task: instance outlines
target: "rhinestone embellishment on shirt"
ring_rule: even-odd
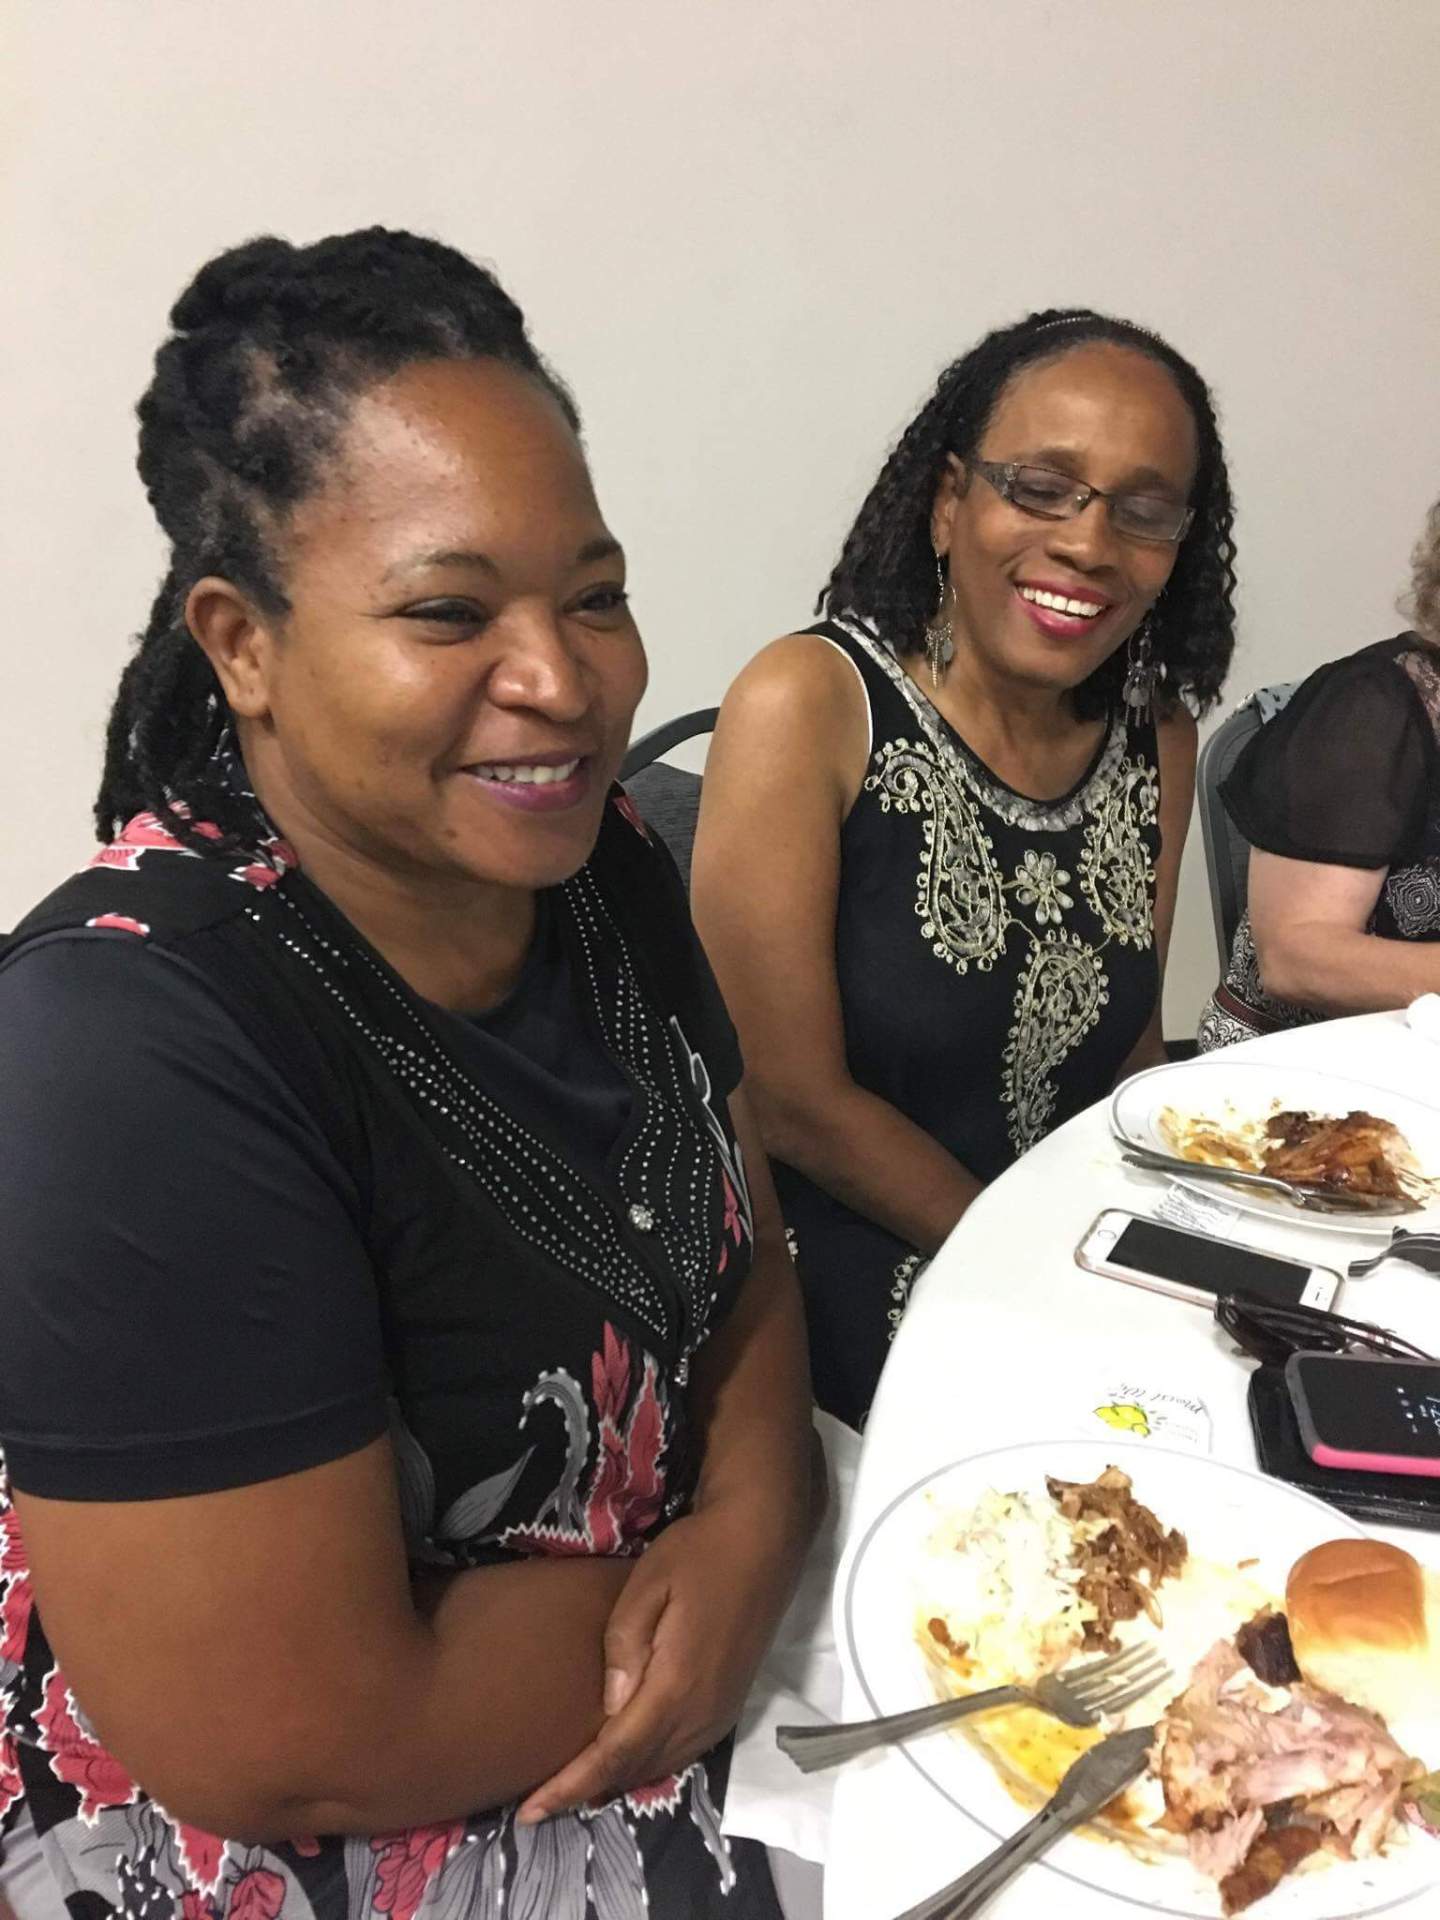
[[[628,1209],[628,1216],[630,1223],[639,1233],[650,1233],[655,1227],[655,1217],[652,1207],[636,1202],[631,1204]]]

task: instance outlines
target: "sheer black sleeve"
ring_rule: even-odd
[[[0,1434],[13,1482],[25,1492],[62,1499],[132,1500],[211,1491],[299,1471],[359,1449],[386,1429],[380,1327],[373,1277],[349,1177],[297,1099],[202,981],[182,963],[126,934],[76,934],[36,942],[0,971],[0,1212],[7,1241],[0,1267]]]
[[[1287,858],[1374,870],[1400,864],[1423,835],[1429,796],[1435,783],[1435,739],[1419,696],[1404,669],[1385,653],[1369,650],[1318,669],[1296,692],[1287,706],[1249,742],[1220,791],[1227,811],[1250,845]]]

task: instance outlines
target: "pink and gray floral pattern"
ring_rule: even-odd
[[[736,1872],[703,1763],[596,1808],[557,1817],[536,1828],[516,1828],[510,1808],[460,1821],[360,1838],[301,1841],[264,1849],[228,1841],[171,1818],[100,1744],[45,1643],[33,1610],[28,1564],[0,1458],[0,1829],[29,1793],[52,1825],[57,1801],[76,1824],[76,1845],[65,1852],[76,1882],[62,1893],[96,1893],[117,1914],[197,1920],[308,1920],[333,1910],[327,1888],[343,1875],[347,1920],[560,1920],[652,1920],[644,1834],[682,1820],[709,1855],[715,1893],[723,1898],[736,1886]],[[525,1397],[521,1429],[547,1409],[559,1409],[566,1431],[563,1471],[530,1519],[503,1525],[496,1536],[510,1551],[638,1555],[662,1517],[670,1427],[669,1395],[657,1365],[607,1322],[585,1394],[562,1368],[543,1375]],[[481,1484],[446,1510],[451,1526],[469,1510],[495,1530],[494,1488]],[[518,1475],[491,1476],[513,1490]]]
[[[49,1647],[33,1597],[25,1548],[0,1452],[0,1886],[5,1830],[28,1810],[58,1890],[76,1920],[563,1920],[653,1920],[657,1914],[779,1920],[764,1876],[741,1875],[719,1819],[728,1746],[666,1779],[593,1807],[519,1829],[508,1806],[437,1825],[372,1835],[322,1836],[262,1847],[207,1833],[172,1817],[101,1743]],[[645,1319],[580,1271],[535,1311],[523,1371],[506,1349],[510,1383],[474,1431],[474,1461],[445,1456],[424,1413],[397,1388],[389,1419],[408,1546],[415,1565],[463,1568],[530,1554],[636,1556],[691,1496],[696,1470],[684,1387],[690,1359],[746,1274],[755,1231],[743,1159],[702,1055],[660,1005],[632,1003],[626,1018],[657,1036],[648,1098],[676,1110],[697,1146],[681,1191],[703,1197],[685,1222],[695,1270],[684,1279],[656,1267],[657,1282],[677,1296],[689,1288],[688,1347],[651,1338]],[[188,905],[206,871],[246,888],[246,923],[284,912],[294,852],[273,834],[249,854],[208,861],[180,842],[152,815],[141,815],[94,858],[73,924],[160,941],[172,938],[165,915]],[[650,859],[646,827],[622,796],[613,805]],[[647,1133],[658,1156],[669,1144],[662,1124]],[[660,1069],[670,1060],[678,1067],[674,1091]],[[609,935],[596,915],[596,954]]]

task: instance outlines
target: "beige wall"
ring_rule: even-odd
[[[1161,328],[1198,362],[1221,397],[1241,512],[1243,643],[1230,698],[1390,631],[1409,546],[1440,479],[1439,5],[1425,0],[728,0],[10,0],[0,11],[0,581],[5,678],[0,925],[12,919],[83,851],[108,691],[154,586],[160,555],[132,469],[132,407],[172,295],[203,256],[260,229],[300,238],[375,220],[427,228],[496,263],[582,400],[607,512],[630,548],[654,677],[642,723],[715,698],[758,643],[802,619],[885,445],[943,363],[990,325],[1047,302],[1093,302]],[[1215,969],[1198,838],[1188,859],[1169,997],[1170,1031],[1189,1026]]]

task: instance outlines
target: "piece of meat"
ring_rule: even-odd
[[[1276,1827],[1263,1826],[1240,1865],[1220,1880],[1222,1911],[1227,1917],[1241,1912],[1272,1891],[1286,1875],[1324,1844],[1323,1830],[1306,1825],[1288,1825]]]
[[[1378,1851],[1398,1812],[1405,1789],[1405,1781],[1389,1774],[1378,1783],[1368,1782],[1337,1789],[1311,1799],[1308,1804],[1312,1811],[1329,1819],[1335,1827],[1347,1855],[1366,1859]]]
[[[1228,1681],[1245,1670],[1245,1664],[1230,1641],[1219,1641],[1194,1669],[1188,1688],[1163,1714],[1157,1732],[1158,1772],[1167,1812],[1167,1826],[1184,1835],[1194,1830],[1213,1831],[1234,1812],[1229,1781],[1217,1775],[1196,1747],[1212,1738],[1217,1721],[1221,1691]]]
[[[1065,1519],[1088,1524],[1094,1535],[1076,1548],[1076,1561],[1080,1574],[1076,1590],[1095,1612],[1087,1623],[1082,1648],[1089,1651],[1113,1651],[1119,1646],[1113,1630],[1116,1623],[1134,1618],[1143,1611],[1160,1624],[1155,1588],[1184,1565],[1188,1550],[1183,1534],[1163,1527],[1152,1511],[1134,1498],[1131,1480],[1122,1470],[1109,1465],[1093,1483],[1073,1483],[1047,1477],[1047,1488]]]
[[[1185,1690],[1159,1720],[1155,1764],[1166,1803],[1165,1826],[1184,1836],[1196,1868],[1220,1880],[1228,1913],[1252,1904],[1316,1846],[1363,1858],[1379,1849],[1396,1815],[1405,1786],[1419,1771],[1375,1714],[1300,1682],[1278,1697],[1230,1641],[1221,1641],[1198,1664]],[[1279,1839],[1280,1830],[1293,1827],[1309,1834],[1305,1840]],[[1263,1636],[1270,1630],[1261,1622],[1250,1623]]]
[[[1286,1110],[1273,1116],[1266,1124],[1266,1144],[1260,1155],[1262,1171],[1289,1182],[1396,1199],[1404,1196],[1398,1169],[1408,1157],[1407,1144],[1395,1125],[1359,1110],[1336,1118]]]
[[[1301,1679],[1301,1672],[1296,1661],[1285,1614],[1266,1607],[1241,1628],[1236,1636],[1237,1650],[1259,1679],[1271,1686],[1282,1687],[1292,1685]]]
[[[1237,1817],[1224,1820],[1214,1830],[1196,1826],[1187,1836],[1188,1855],[1195,1870],[1212,1879],[1222,1883],[1244,1863],[1255,1840],[1266,1826],[1264,1810],[1256,1808]]]
[[[935,1616],[928,1620],[927,1628],[934,1641],[948,1654],[954,1657],[964,1656],[968,1651],[968,1643],[954,1640],[949,1632],[946,1622],[942,1616]]]

